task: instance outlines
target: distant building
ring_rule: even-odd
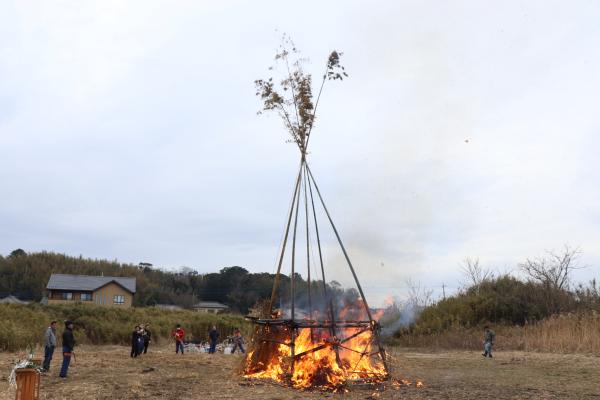
[[[217,302],[204,301],[200,301],[200,302],[196,304],[192,307],[195,311],[199,312],[208,313],[213,313],[215,314],[229,310],[229,308],[227,305]]]
[[[0,300],[0,304],[28,304],[28,302],[27,301],[23,301],[12,295],[9,295],[1,299]]]
[[[77,302],[95,304],[104,306],[131,307],[136,290],[136,279],[127,277],[95,276],[82,275],[52,274],[46,288],[48,291],[48,304],[71,304]]]

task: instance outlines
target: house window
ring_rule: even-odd
[[[63,292],[62,295],[62,299],[65,300],[72,300],[73,296],[73,293],[69,292]]]
[[[81,299],[81,301],[92,301],[92,294],[90,293],[81,293],[80,297]]]
[[[114,294],[113,299],[114,304],[124,304],[125,302],[124,296],[122,295],[115,295]]]

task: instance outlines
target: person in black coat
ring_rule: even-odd
[[[135,326],[135,327],[132,333],[131,340],[131,351],[130,356],[133,358],[137,357],[140,353],[140,348],[139,344],[142,339],[141,331],[139,326]]]
[[[217,330],[216,326],[213,325],[212,329],[209,332],[209,339],[210,345],[209,350],[209,354],[214,354],[216,351],[216,346],[220,335],[218,331]]]
[[[70,321],[65,321],[65,329],[62,335],[62,343],[63,361],[61,369],[59,376],[62,378],[66,378],[67,376],[68,370],[70,363],[71,358],[74,353],[75,340],[73,333],[73,323]]]

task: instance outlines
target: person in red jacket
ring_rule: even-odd
[[[181,349],[181,353],[183,356],[184,352],[184,346],[185,332],[183,328],[181,328],[180,324],[177,324],[176,328],[173,332],[172,335],[175,340],[176,344],[176,355]]]

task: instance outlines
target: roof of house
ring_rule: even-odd
[[[112,282],[113,282],[121,286],[128,291],[132,293],[136,293],[136,278],[124,277],[100,276],[77,275],[61,274],[52,274],[49,280],[46,288],[52,290],[66,290],[89,291],[94,291]]]
[[[205,301],[201,301],[195,304],[194,304],[193,308],[218,308],[222,309],[229,308],[227,305],[217,302]]]
[[[12,295],[10,295],[1,299],[0,298],[0,303],[5,304],[28,304],[28,302],[24,301],[23,301]]]

